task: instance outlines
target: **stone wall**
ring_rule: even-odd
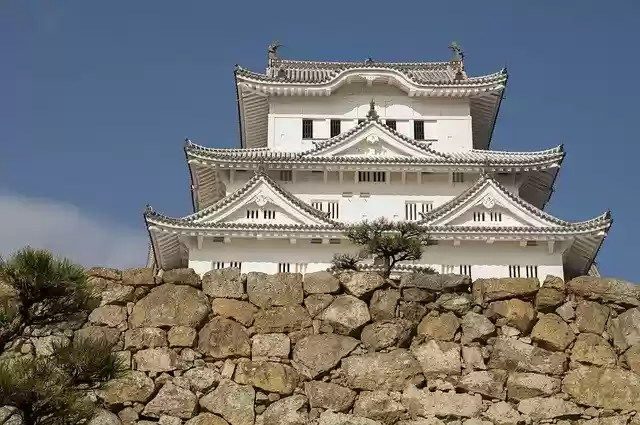
[[[386,281],[375,273],[340,274],[337,278],[327,272],[301,274],[241,274],[235,269],[213,270],[201,278],[191,269],[173,270],[155,278],[149,269],[116,270],[97,268],[90,270],[92,287],[101,295],[101,305],[86,318],[29,330],[6,347],[3,356],[51,355],[51,340],[70,342],[73,337],[89,336],[109,340],[133,370],[89,394],[105,406],[92,425],[182,425],[306,425],[390,425],[578,423],[588,425],[640,425],[640,291],[640,287],[612,279],[581,277],[566,283],[558,278],[547,278],[541,287],[536,279],[479,279],[472,283],[465,276],[408,274],[401,282]],[[0,408],[0,425],[12,412]]]

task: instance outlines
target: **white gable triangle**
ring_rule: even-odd
[[[520,199],[490,177],[483,177],[476,184],[453,200],[425,215],[424,223],[433,226],[469,226],[492,227],[533,227],[537,228],[558,226],[568,224],[542,211]]]
[[[369,121],[365,124],[361,124],[351,131],[320,144],[315,148],[302,155],[311,157],[318,156],[356,156],[379,157],[438,157],[445,156],[429,149],[427,144],[409,139],[395,132],[376,121]]]
[[[326,226],[332,222],[321,213],[283,190],[267,176],[261,175],[252,179],[242,188],[208,208],[210,212],[202,211],[199,218],[195,222],[199,224],[213,223],[253,224],[258,225],[321,225]]]

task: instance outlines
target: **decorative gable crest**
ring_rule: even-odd
[[[374,134],[371,134],[359,142],[356,149],[360,154],[367,156],[383,156],[389,152],[383,147],[382,142],[378,136]]]

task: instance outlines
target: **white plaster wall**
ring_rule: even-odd
[[[254,271],[273,273],[278,272],[278,263],[291,263],[291,272],[296,271],[295,264],[306,264],[306,272],[324,270],[329,267],[334,253],[356,252],[357,248],[343,241],[341,245],[327,244],[313,244],[306,240],[299,240],[294,244],[282,239],[234,239],[228,244],[205,240],[201,249],[194,248],[189,251],[189,267],[193,268],[197,273],[202,274],[212,269],[214,262],[242,262],[241,269],[243,273]],[[429,247],[425,252],[422,259],[413,263],[435,267],[441,273],[444,265],[471,265],[471,278],[509,277],[509,265],[521,265],[521,277],[525,276],[524,265],[538,265],[538,277],[542,282],[548,274],[563,277],[562,251],[558,250],[552,254],[548,253],[546,244],[522,247],[517,242],[496,242],[489,245],[484,242],[462,241],[458,247],[449,242],[443,241],[440,245]]]
[[[357,124],[358,120],[366,117],[371,99],[375,99],[377,112],[383,121],[390,119],[397,121],[397,130],[401,133],[413,138],[413,120],[425,120],[425,137],[436,139],[438,149],[449,151],[459,151],[472,149],[472,133],[470,109],[468,99],[454,99],[421,97],[411,98],[404,92],[388,85],[376,84],[369,86],[362,84],[351,84],[341,88],[330,96],[324,97],[284,96],[270,97],[268,146],[274,150],[295,152],[313,148],[312,140],[302,140],[302,119],[314,119],[314,140],[322,140],[329,137],[330,119],[341,119],[341,131],[345,132]]]
[[[432,203],[434,209],[454,198],[474,184],[478,176],[470,174],[465,175],[465,183],[450,183],[448,174],[430,174],[424,176],[422,183],[417,183],[416,173],[408,173],[404,184],[399,173],[393,173],[390,183],[355,183],[353,172],[344,172],[342,184],[338,182],[337,172],[329,172],[327,183],[324,183],[324,173],[296,172],[296,182],[279,182],[283,188],[308,204],[316,201],[339,202],[339,221],[353,222],[380,217],[405,220],[405,202],[417,202]],[[227,195],[243,186],[246,180],[237,179],[227,185]],[[518,193],[512,177],[499,178],[506,187],[514,193]],[[504,223],[510,223],[508,215],[504,213],[503,217]],[[280,172],[270,172],[272,176],[277,179]]]

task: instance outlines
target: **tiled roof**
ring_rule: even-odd
[[[239,225],[223,223],[199,223],[198,220],[202,219],[238,199],[239,199],[261,182],[265,183],[271,188],[297,207],[323,222],[329,227],[340,226],[341,224],[329,218],[329,214],[314,208],[280,187],[276,182],[265,173],[259,170],[253,177],[246,182],[244,186],[210,206],[202,210],[188,216],[181,218],[174,218],[155,212],[149,205],[145,210],[145,218],[150,222],[167,224],[181,226],[191,226],[207,228],[215,228],[219,227],[230,228],[235,228],[234,226],[253,228],[261,225],[247,224]],[[290,228],[293,225],[276,225]],[[297,228],[310,227],[308,226],[293,226]]]
[[[265,74],[256,73],[238,66],[236,72],[239,77],[256,81],[285,84],[320,84],[329,82],[345,72],[351,70],[386,70],[397,71],[417,85],[434,86],[468,86],[483,85],[502,81],[506,79],[506,70],[483,76],[473,77],[468,77],[461,67],[460,62],[436,62],[414,63],[365,61],[351,62],[330,62],[283,60],[279,59],[273,61]]]
[[[240,149],[232,149],[210,148],[187,141],[185,148],[187,155],[205,159],[254,162],[261,162],[265,161],[276,162],[305,163],[362,163],[391,164],[440,164],[463,165],[514,166],[536,165],[561,162],[565,154],[562,145],[546,150],[534,152],[511,152],[480,150],[473,150],[461,152],[445,152],[437,151],[431,148],[431,143],[418,141],[406,136],[387,126],[379,120],[367,120],[351,129],[334,137],[318,143],[314,148],[301,152],[285,152],[273,151],[268,148]],[[356,133],[370,126],[377,126],[408,144],[413,148],[424,152],[429,156],[423,157],[399,156],[322,156],[323,151],[335,146]]]
[[[443,216],[456,208],[472,197],[477,193],[487,184],[492,184],[505,196],[535,216],[550,222],[557,226],[559,230],[563,229],[567,231],[581,231],[599,228],[608,228],[612,222],[610,210],[599,216],[590,220],[579,222],[570,222],[559,219],[543,211],[513,194],[500,183],[487,174],[483,174],[478,181],[464,192],[455,198],[428,213],[422,214],[423,219],[418,222],[427,225],[434,220]],[[454,226],[455,230],[459,230],[464,232],[475,231],[481,231],[494,228],[500,231],[508,231],[521,228],[474,226]],[[435,230],[440,229],[449,231],[452,226],[428,226]],[[538,228],[532,227],[530,231],[546,232],[550,228]]]

